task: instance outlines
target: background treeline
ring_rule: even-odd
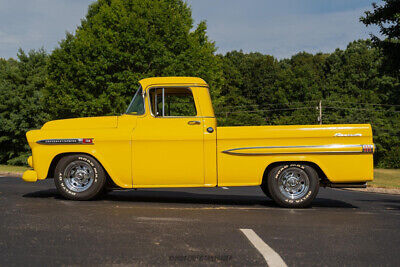
[[[387,24],[380,32],[387,37],[382,40],[376,37],[369,40],[360,40],[350,43],[345,50],[338,49],[332,53],[311,54],[303,52],[286,59],[279,60],[269,55],[233,51],[223,55],[215,55],[215,44],[206,36],[206,24],[202,22],[194,28],[190,8],[181,0],[99,0],[91,5],[87,14],[74,34],[68,33],[51,55],[42,50],[24,52],[20,50],[16,59],[0,59],[0,164],[24,164],[29,151],[25,136],[27,130],[41,127],[43,123],[51,119],[120,114],[124,112],[138,85],[139,79],[155,76],[200,76],[210,84],[213,101],[219,125],[319,124],[320,102],[322,109],[322,123],[372,123],[374,133],[374,141],[377,145],[376,163],[378,167],[400,168],[400,83],[398,45],[399,24],[396,18],[400,12],[399,1],[387,0],[384,6],[374,6],[374,12],[367,12],[362,21],[367,24],[378,24],[383,19]],[[393,31],[383,32],[393,26]]]

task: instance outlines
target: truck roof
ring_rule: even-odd
[[[208,86],[206,82],[202,79],[197,77],[156,77],[152,78],[148,78],[140,80],[139,83],[141,84],[142,88],[146,89],[148,86],[161,85],[169,85],[167,84],[176,85],[182,85],[203,86]]]

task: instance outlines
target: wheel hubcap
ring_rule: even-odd
[[[69,164],[66,168],[64,172],[64,177],[63,179],[66,186],[69,190],[76,192],[82,192],[87,190],[93,184],[94,178],[94,172],[92,167],[88,163],[81,161],[74,161]]]
[[[281,173],[278,178],[278,184],[280,192],[287,198],[292,199],[299,199],[306,195],[309,189],[309,179],[307,174],[302,169],[296,168],[288,168]]]

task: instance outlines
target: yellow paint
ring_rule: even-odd
[[[49,170],[52,161],[61,154],[76,153],[83,153],[91,155],[97,159],[117,185],[124,188],[157,187],[186,187],[237,186],[260,185],[265,170],[271,163],[299,161],[311,162],[319,166],[331,182],[352,182],[371,181],[373,177],[373,153],[362,153],[361,145],[372,144],[372,133],[370,125],[324,125],[235,127],[217,127],[207,85],[202,79],[187,77],[147,78],[139,82],[144,90],[145,115],[126,114],[117,116],[60,120],[48,122],[39,130],[28,131],[27,137],[33,156],[28,162],[35,169],[25,172],[23,179],[27,181],[41,180],[52,176]],[[188,87],[193,93],[198,115],[191,117],[154,117],[150,111],[148,90],[153,87],[167,87],[170,86]],[[76,138],[93,138],[94,144],[77,144],[49,145],[36,143],[40,140],[51,139],[73,139]],[[240,154],[226,153],[226,150],[239,149],[233,151]],[[189,125],[190,121],[199,121],[201,124]],[[206,130],[210,127],[214,130],[210,133]]]
[[[33,161],[32,156],[29,156],[27,160],[28,165],[33,168]]]
[[[35,171],[31,170],[28,170],[23,173],[22,179],[27,182],[36,182],[37,180],[37,173]]]

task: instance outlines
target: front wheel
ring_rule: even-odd
[[[271,197],[275,202],[281,206],[289,208],[303,208],[309,206],[316,196],[319,189],[319,178],[315,169],[308,165],[295,163],[291,164],[283,164],[276,167],[271,170],[268,175],[268,189]]]
[[[88,200],[94,198],[102,193],[106,182],[105,172],[99,162],[92,157],[84,154],[75,154],[61,158],[56,167],[55,172],[55,179],[54,177],[55,184],[59,192],[65,197],[72,200]]]

